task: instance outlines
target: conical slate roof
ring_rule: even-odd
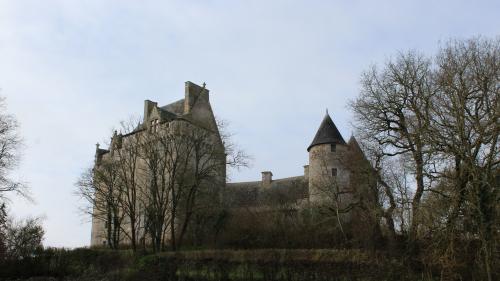
[[[342,136],[327,112],[314,138],[311,144],[307,149],[308,152],[313,146],[321,144],[327,144],[331,143],[340,144],[346,144]]]

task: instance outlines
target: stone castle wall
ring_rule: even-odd
[[[226,184],[226,173],[225,166],[220,172],[220,182],[227,186],[226,195],[231,192],[228,188],[234,188],[234,202],[265,202],[267,198],[260,195],[272,196],[274,191],[289,195],[287,199],[293,201],[300,208],[324,202],[334,192],[347,191],[349,185],[353,167],[345,164],[353,151],[351,141],[346,144],[327,113],[321,127],[317,134],[322,138],[327,137],[333,128],[341,143],[331,141],[327,143],[319,142],[313,143],[309,148],[309,164],[304,166],[304,175],[287,179],[272,179],[272,172],[266,171],[262,173],[262,181]],[[214,132],[214,137],[212,141],[223,148],[223,144],[210,103],[208,90],[193,83],[186,81],[185,90],[185,98],[163,107],[158,107],[157,103],[146,100],[144,106],[144,120],[140,127],[134,132],[125,136],[115,136],[111,143],[110,151],[96,149],[96,168],[100,162],[115,157],[115,149],[119,149],[115,144],[126,145],[145,134],[153,133],[158,130],[177,131],[187,131],[194,126]],[[93,218],[92,225],[91,246],[103,245],[104,239],[105,221]],[[354,199],[347,193],[340,198],[344,207]],[[328,127],[326,137],[323,130],[325,123]],[[263,190],[261,195],[255,192],[257,190]],[[146,164],[140,163],[139,168]],[[335,149],[331,148],[335,142]],[[364,155],[360,152],[363,159]],[[335,174],[332,169],[336,170]]]

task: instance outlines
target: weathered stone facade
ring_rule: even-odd
[[[273,174],[269,171],[262,172],[262,180],[251,182],[227,183],[222,198],[228,201],[231,208],[271,208],[274,203],[272,199],[278,195],[299,208],[320,203],[325,199],[324,189],[330,189],[333,181],[338,189],[344,191],[349,189],[353,165],[346,162],[354,153],[364,159],[354,136],[346,143],[327,112],[311,144],[307,149],[309,156],[309,164],[304,166],[304,175],[282,179],[272,179]],[[173,130],[187,124],[211,131],[217,136],[213,141],[223,146],[209,100],[209,91],[191,82],[185,82],[185,98],[159,108],[158,103],[146,100],[144,104],[144,118],[142,124],[131,133],[124,135],[114,134],[109,150],[96,148],[96,168],[103,160],[113,157],[114,149],[119,149],[120,145],[133,135],[150,133],[166,127]],[[105,226],[102,220],[93,218],[91,245],[96,246],[105,243],[104,234]],[[343,199],[346,205],[352,199],[347,191]],[[226,173],[225,168],[220,171],[221,180],[225,182]]]
[[[221,155],[224,155],[224,148],[212,109],[210,105],[209,96],[209,90],[205,88],[188,81],[185,84],[185,98],[172,103],[165,106],[159,107],[157,103],[147,100],[144,103],[144,113],[142,122],[131,132],[124,135],[115,132],[111,140],[109,149],[101,149],[97,144],[95,159],[95,165],[94,169],[99,169],[102,163],[117,158],[124,146],[130,146],[151,134],[159,132],[164,132],[173,134],[182,131],[186,133],[191,131],[198,130],[207,132],[208,140],[213,146],[218,147],[222,151]],[[91,246],[96,246],[106,244],[105,221],[98,214],[98,210],[94,207],[94,214],[92,222]],[[220,165],[216,176],[220,178],[219,182],[225,183],[226,174],[225,165]],[[146,170],[144,160],[139,159],[135,171]],[[124,229],[127,233],[131,232],[130,225],[125,217],[124,222]],[[138,172],[138,182],[143,182],[148,180]],[[138,212],[142,212],[141,207],[138,205]],[[224,164],[226,159],[220,159]],[[141,232],[136,235],[141,236]],[[139,219],[142,214],[139,214]]]

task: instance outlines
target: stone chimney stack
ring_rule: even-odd
[[[95,165],[100,165],[102,157],[101,158],[100,149],[100,144],[98,143],[96,143],[95,161]]]
[[[309,178],[309,165],[302,166],[304,167],[304,177],[307,181]]]
[[[153,102],[149,100],[145,100],[144,103],[144,114],[143,119],[144,117],[144,122],[147,122],[149,118],[151,112],[154,107],[157,107],[157,102]]]
[[[266,171],[262,172],[262,185],[265,187],[270,187],[270,186],[272,182],[272,177],[273,175],[271,171]]]
[[[207,100],[208,102],[209,96],[209,90],[205,88],[205,84],[202,85],[204,86],[200,86],[192,82],[188,81],[186,82],[185,83],[185,89],[184,110],[184,114],[186,114],[190,113],[193,106],[202,93]]]
[[[122,137],[123,137],[121,133],[120,134],[115,130],[112,138],[111,139],[110,146],[109,148],[112,154],[116,149],[121,149],[122,143]]]

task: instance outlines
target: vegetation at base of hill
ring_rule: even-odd
[[[113,270],[123,268],[129,260],[125,251],[106,251],[82,249],[69,250],[65,249],[48,248],[46,249],[39,249],[30,256],[22,259],[14,259],[4,260],[0,262],[0,280],[11,279],[22,279],[34,277],[47,277],[62,278],[98,274],[110,274]]]
[[[155,254],[144,254],[134,255],[132,251],[124,250],[115,251],[109,250],[83,249],[70,250],[49,248],[38,252],[33,256],[11,264],[4,262],[0,268],[0,280],[21,280],[35,277],[39,280],[54,278],[59,280],[216,280],[354,280],[421,280],[422,275],[409,269],[402,260],[379,252],[367,252],[360,250],[335,250],[329,249],[307,250],[265,249],[257,250],[214,250],[167,252]],[[425,280],[433,280],[430,272]]]

